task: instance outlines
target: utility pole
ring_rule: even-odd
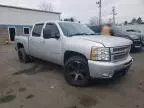
[[[97,1],[99,2],[96,2],[96,5],[98,5],[99,11],[99,25],[101,25],[102,20],[101,16],[102,4],[101,0]]]
[[[115,7],[113,5],[112,10],[113,20],[113,24],[115,24],[116,20],[115,16],[117,15]]]

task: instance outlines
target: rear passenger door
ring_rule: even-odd
[[[41,44],[43,43],[43,39],[41,35],[42,34],[42,30],[44,25],[43,23],[38,23],[40,24],[36,24],[33,29],[32,34],[29,38],[29,47],[30,55],[35,56],[33,57],[41,58],[42,56],[42,48]]]

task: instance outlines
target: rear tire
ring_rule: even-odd
[[[66,80],[70,85],[75,86],[84,87],[82,86],[87,86],[90,78],[89,74],[89,70],[87,61],[84,57],[78,56],[72,56],[74,57],[70,57],[65,63],[65,71],[64,75]]]
[[[19,50],[18,48],[18,57],[20,62],[23,63],[28,63],[30,61],[29,57],[26,53],[24,48],[20,48]]]

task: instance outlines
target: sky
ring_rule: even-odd
[[[52,3],[54,7],[54,11],[61,12],[62,14],[62,18],[69,17],[73,17],[82,22],[83,23],[89,23],[89,20],[94,17],[97,19],[99,14],[99,9],[96,4],[96,2],[99,0],[0,0],[0,4],[16,6],[19,6],[29,8],[34,8],[39,9],[39,7],[40,3],[45,2]],[[135,18],[142,17],[144,21],[144,0],[102,0],[102,18],[103,22],[107,22],[110,19],[112,19],[112,7],[115,6],[117,15],[116,16],[116,22],[119,23],[123,22],[126,20],[131,21],[135,16]]]

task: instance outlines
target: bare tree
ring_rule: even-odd
[[[64,21],[76,22],[74,21],[76,20],[72,17],[68,18],[65,18]]]
[[[140,24],[143,22],[141,17],[140,16],[137,20],[137,23]]]
[[[131,22],[131,24],[133,24],[137,23],[137,19],[135,18],[133,18]]]
[[[98,18],[96,17],[92,17],[89,22],[90,25],[98,25]]]
[[[128,21],[126,21],[125,20],[124,25],[127,25],[128,23]]]
[[[54,7],[52,3],[50,2],[41,2],[39,6],[39,9],[45,11],[54,11]]]

